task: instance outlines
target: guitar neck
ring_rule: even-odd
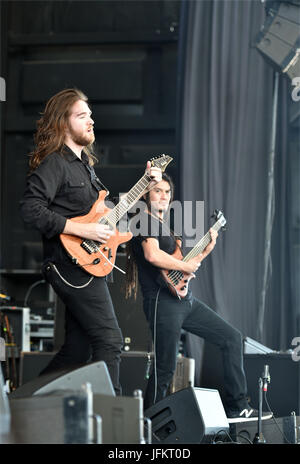
[[[211,237],[209,231],[200,239],[200,240],[194,247],[183,259],[183,261],[188,262],[188,261],[204,251],[207,246],[210,242],[211,241]],[[217,231],[223,226],[221,224],[218,220],[212,227],[213,229]]]
[[[123,196],[121,200],[105,217],[107,221],[110,224],[115,226],[119,221],[124,214],[139,200],[145,192],[151,181],[150,175],[144,174],[144,176],[132,187],[128,193]]]

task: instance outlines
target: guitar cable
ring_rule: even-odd
[[[154,313],[153,328],[153,346],[154,368],[153,366],[154,372],[154,396],[153,403],[154,405],[156,401],[157,391],[157,375],[156,356],[156,343],[157,315],[158,303],[158,299],[160,292],[161,288],[160,286],[157,292],[155,303]]]

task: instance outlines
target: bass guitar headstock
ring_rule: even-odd
[[[215,209],[211,217],[218,223],[223,230],[226,230],[226,224],[227,222],[222,212],[222,211]]]

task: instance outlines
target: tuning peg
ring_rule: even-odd
[[[211,218],[216,219],[217,221],[220,212],[216,209],[213,211],[213,215],[212,213]]]

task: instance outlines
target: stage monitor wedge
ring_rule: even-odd
[[[229,432],[229,425],[218,390],[189,387],[168,396],[149,408],[145,412],[145,416],[151,420],[152,426],[152,443],[159,443],[188,444],[197,443],[211,443],[216,439],[221,440],[221,437]]]
[[[39,376],[31,381],[24,384],[9,395],[10,398],[19,398],[38,395],[42,395],[59,390],[80,390],[83,385],[90,382],[93,393],[103,394],[111,396],[115,396],[115,393],[109,373],[105,362],[99,361],[76,368],[72,370],[68,369],[55,372]]]

